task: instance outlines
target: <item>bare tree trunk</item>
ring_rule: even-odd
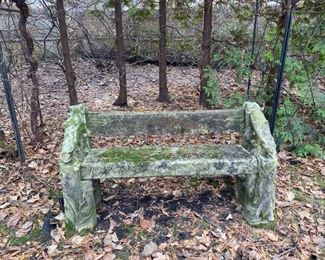
[[[119,76],[120,88],[119,95],[117,99],[113,104],[114,105],[123,106],[127,106],[127,98],[126,73],[124,55],[123,33],[122,10],[122,0],[115,0],[115,14],[116,34],[117,56],[117,64],[119,71]]]
[[[212,23],[212,6],[213,0],[204,0],[204,19],[203,30],[202,51],[201,63],[200,72],[200,91],[199,104],[206,107],[209,105],[207,100],[207,96],[204,89],[207,84],[208,80],[205,71],[210,65],[211,61],[211,45]]]
[[[68,86],[70,105],[74,105],[78,104],[78,100],[77,95],[75,84],[75,76],[74,71],[72,65],[69,45],[68,40],[67,28],[65,16],[64,4],[63,0],[57,0],[56,3],[57,12],[58,14],[59,28],[61,40],[64,65],[65,70],[64,71],[66,79]]]
[[[273,61],[273,63],[268,65],[267,78],[266,84],[265,95],[267,98],[265,101],[265,106],[271,108],[273,104],[273,99],[275,88],[277,72],[279,67],[277,63]],[[275,44],[279,43],[277,42],[282,42],[283,36],[283,31],[285,26],[286,16],[286,11],[288,7],[287,4],[288,0],[282,0],[281,5],[281,10],[275,15],[277,15],[276,19],[277,29],[276,27],[277,35],[277,39]],[[267,117],[271,116],[267,114]],[[274,49],[273,52],[274,54]]]
[[[24,0],[12,0],[20,11],[19,29],[22,35],[26,42],[26,50],[25,50],[27,62],[30,64],[30,75],[32,82],[31,96],[30,105],[30,118],[31,130],[33,134],[33,142],[40,142],[42,139],[42,119],[40,106],[39,99],[39,84],[38,79],[36,73],[38,66],[38,62],[33,56],[34,47],[33,40],[30,34],[27,30],[26,25],[29,14],[29,10],[28,6]],[[40,117],[38,120],[38,116]]]
[[[166,32],[166,25],[167,5],[166,0],[159,0],[159,33],[160,31],[159,40],[159,94],[158,101],[163,102],[169,102],[170,100],[167,84],[167,68],[166,47],[167,43]]]

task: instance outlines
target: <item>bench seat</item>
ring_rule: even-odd
[[[204,176],[204,177],[245,175],[256,173],[257,162],[255,157],[240,145],[188,145],[184,146],[154,146],[132,147],[118,147],[102,149],[91,149],[81,165],[81,179],[104,179],[119,178],[142,177],[186,176]]]

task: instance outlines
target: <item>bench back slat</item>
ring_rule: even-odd
[[[183,133],[198,134],[221,133],[227,131],[233,132],[240,131],[244,122],[244,109],[228,109],[226,110],[206,110],[192,111],[136,112],[104,112],[100,113],[90,112],[87,113],[87,125],[93,135],[106,136],[119,136],[142,135],[185,134]]]

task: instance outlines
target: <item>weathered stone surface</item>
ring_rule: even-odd
[[[81,166],[81,175],[83,179],[125,178],[138,177],[153,177],[176,176],[203,176],[210,177],[214,176],[251,174],[256,172],[257,165],[255,156],[252,156],[249,152],[239,145],[191,145],[187,146],[162,147],[160,146],[111,148],[105,149],[94,149],[90,151]]]
[[[99,113],[88,113],[87,118],[88,127],[94,135],[111,136],[149,135],[164,134],[181,134],[186,133],[199,134],[218,133],[226,131],[239,131],[242,129],[244,121],[244,109],[231,109],[229,110],[217,110],[195,111],[176,111],[154,112],[121,112]]]
[[[89,132],[86,125],[85,108],[81,105],[80,105],[70,107],[70,115],[68,119],[65,123],[65,127],[64,140],[61,153],[60,169],[61,179],[63,187],[63,194],[65,206],[65,215],[66,229],[72,232],[84,233],[93,229],[96,224],[96,210],[93,185],[91,180],[81,180],[80,171],[80,166],[84,158],[90,149],[89,136]]]
[[[245,119],[244,146],[256,157],[257,163],[257,174],[249,175],[237,178],[237,196],[243,207],[243,213],[248,223],[254,226],[273,226],[275,223],[275,204],[276,172],[277,161],[276,146],[273,138],[270,132],[269,125],[260,108],[256,103],[248,102],[244,104],[245,114]]]
[[[237,176],[237,196],[243,207],[243,213],[248,223],[254,226],[272,226],[275,222],[275,181],[277,158],[274,140],[270,133],[268,124],[257,103],[246,102],[243,110],[165,112],[139,113],[87,113],[85,108],[80,105],[71,107],[70,117],[65,124],[65,134],[61,155],[60,168],[65,204],[65,211],[66,229],[83,233],[90,231],[96,226],[96,206],[100,201],[100,188],[99,178],[111,178],[181,176],[203,176],[210,177],[224,175],[230,175]],[[133,147],[98,149],[90,149],[90,135],[89,126],[93,134],[114,136],[118,135],[195,133],[200,134],[228,131],[238,131],[243,125],[244,121],[244,147],[237,145],[198,145],[167,147]]]

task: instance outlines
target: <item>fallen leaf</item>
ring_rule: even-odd
[[[287,192],[286,193],[286,200],[290,202],[292,202],[294,200],[295,196],[295,194],[291,191]]]
[[[34,169],[37,167],[37,163],[34,161],[32,161],[32,162],[28,164],[28,167]]]
[[[278,241],[279,239],[277,235],[272,232],[266,232],[265,230],[264,234],[268,239],[274,242]]]
[[[21,237],[24,236],[32,229],[33,223],[32,221],[27,221],[29,222],[24,223],[20,228],[15,234],[17,237]]]
[[[83,242],[84,238],[81,236],[77,235],[73,237],[72,237],[71,241],[73,245],[78,246],[80,246]]]
[[[4,220],[8,215],[7,213],[2,211],[1,213],[0,211],[0,221]]]
[[[8,227],[13,227],[17,225],[21,218],[21,214],[18,212],[14,214],[8,219],[7,226]]]
[[[154,253],[158,251],[158,247],[156,243],[152,242],[149,243],[145,245],[141,255],[144,257],[148,257],[152,255]]]
[[[57,251],[57,244],[53,244],[47,247],[47,253],[51,256],[52,256],[56,255]]]
[[[325,237],[321,236],[317,236],[319,237],[316,237],[313,239],[315,243],[319,245],[320,247],[325,248]]]
[[[153,221],[145,219],[141,219],[140,221],[140,225],[141,229],[145,230],[150,229],[153,225]]]
[[[163,254],[159,252],[156,252],[158,253],[154,253],[152,256],[154,257],[154,260],[167,260],[168,258]]]
[[[7,202],[7,203],[2,204],[0,205],[0,209],[3,209],[9,206],[11,204]]]

